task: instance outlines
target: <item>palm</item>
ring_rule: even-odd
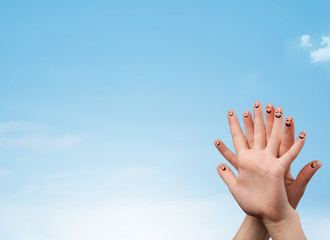
[[[263,216],[267,216],[268,218],[277,220],[281,218],[285,215],[286,207],[288,203],[285,190],[283,174],[284,171],[283,167],[279,164],[274,165],[274,162],[278,162],[278,159],[274,156],[266,149],[249,149],[240,151],[237,155],[238,170],[236,194],[234,196],[236,200],[245,212],[250,215],[259,217]],[[278,209],[283,209],[283,211],[278,211]]]

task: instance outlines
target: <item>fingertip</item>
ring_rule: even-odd
[[[223,163],[223,164],[218,165],[217,169],[218,167],[218,171],[223,172],[227,170],[228,168],[228,166],[227,165]]]
[[[228,116],[231,117],[235,115],[235,114],[234,110],[230,109],[228,112]]]
[[[265,106],[265,111],[267,114],[271,114],[274,109],[274,105],[270,103]]]
[[[221,140],[220,139],[216,139],[215,141],[214,139],[214,143],[216,147],[219,147],[221,144]]]
[[[285,125],[286,127],[290,127],[293,126],[294,122],[294,120],[292,116],[289,116],[285,118]]]
[[[299,140],[305,140],[307,135],[307,132],[305,131],[301,131],[298,136],[298,139],[297,140],[301,139]]]
[[[260,101],[258,101],[254,103],[254,109],[257,109],[262,107],[262,105]]]
[[[251,114],[251,112],[249,111],[245,111],[242,116],[243,116],[243,120],[245,118],[248,118]]]
[[[321,168],[322,164],[320,161],[316,160],[314,162],[313,160],[310,164],[311,169],[312,168],[316,168],[316,170],[320,168]]]
[[[275,111],[275,118],[279,119],[282,118],[283,114],[283,108],[281,107],[277,107]]]

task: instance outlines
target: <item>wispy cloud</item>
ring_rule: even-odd
[[[4,204],[0,205],[1,216],[0,223],[2,227],[0,231],[0,238],[16,240],[24,239],[73,240],[107,239],[126,240],[130,239],[141,240],[152,240],[156,239],[163,240],[167,239],[176,240],[194,240],[207,239],[211,240],[222,239],[232,239],[243,219],[244,215],[230,195],[222,195],[213,197],[196,200],[190,200],[192,199],[168,201],[154,202],[147,200],[130,199],[129,201],[124,201],[90,205],[74,205],[41,207],[39,206],[19,206]]]
[[[330,59],[330,36],[323,36],[320,45],[320,47],[316,49],[310,51],[310,58],[312,63],[329,61]],[[300,38],[301,42],[300,46],[305,48],[309,48],[313,47],[312,43],[310,41],[311,37],[308,35],[302,35]]]
[[[330,59],[330,37],[328,36],[324,36],[322,37],[321,46],[323,46],[318,49],[313,51],[311,51],[310,55],[312,63],[313,62],[320,62],[329,61]]]
[[[133,199],[107,203],[87,204],[69,204],[45,206],[17,205],[0,203],[1,214],[0,219],[1,228],[0,233],[0,239],[25,240],[59,240],[98,240],[105,239],[128,240],[152,240],[156,239],[163,240],[195,240],[206,239],[210,240],[227,239],[232,239],[242,222],[245,215],[230,195],[226,194],[202,199],[189,199],[169,201],[153,202],[149,200]],[[329,224],[330,218],[325,214],[308,215],[304,213],[300,214],[304,230],[309,239],[322,239],[330,234]]]
[[[323,214],[322,214],[306,216],[301,215],[301,220],[304,231],[306,235],[307,239],[325,239],[325,236],[330,236],[330,228],[329,230],[330,223],[330,219],[329,214],[326,218],[326,211],[323,216]]]
[[[72,147],[77,145],[82,141],[82,137],[69,134],[59,135],[50,135],[48,132],[49,127],[45,125],[37,123],[23,122],[8,122],[4,123],[0,123],[0,147],[18,147],[40,149],[54,149]]]
[[[301,46],[304,47],[312,47],[312,43],[310,41],[310,36],[308,35],[302,35],[300,39],[301,39]]]

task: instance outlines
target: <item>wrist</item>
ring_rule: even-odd
[[[236,240],[241,240],[239,239],[245,240],[249,239],[258,240],[264,240],[269,239],[269,235],[262,221],[258,218],[248,215],[247,214],[239,230],[233,239]]]
[[[300,239],[298,240],[306,239],[306,238],[302,229],[298,212],[296,210],[292,209],[288,215],[284,218],[280,220],[276,221],[272,221],[267,219],[261,219],[264,224],[273,240],[287,240],[285,239],[291,240]]]

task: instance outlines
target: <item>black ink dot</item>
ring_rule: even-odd
[[[222,169],[224,172],[226,169],[225,165]]]
[[[314,165],[314,161],[312,164],[311,162],[311,167],[313,168],[317,167]]]

